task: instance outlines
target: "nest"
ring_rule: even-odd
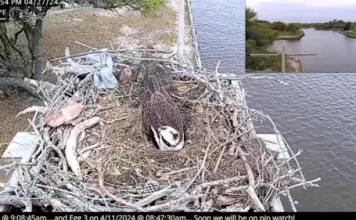
[[[306,181],[300,171],[299,163],[295,169],[289,164],[290,160],[295,160],[299,152],[288,161],[281,163],[276,160],[278,154],[271,152],[257,136],[250,121],[267,118],[262,113],[247,108],[244,99],[244,92],[238,83],[232,85],[228,75],[219,74],[218,71],[198,70],[168,58],[172,56],[152,52],[150,59],[144,54],[148,50],[126,51],[111,51],[117,72],[132,71],[128,81],[121,82],[115,91],[100,91],[94,86],[92,73],[66,72],[67,64],[62,63],[55,67],[49,66],[58,76],[58,83],[54,85],[36,81],[40,93],[44,100],[45,107],[34,106],[20,113],[37,112],[30,123],[41,140],[35,152],[28,164],[10,164],[11,168],[19,167],[20,177],[17,187],[5,190],[4,195],[9,196],[18,203],[12,205],[25,206],[27,210],[32,210],[33,205],[48,207],[53,211],[246,211],[252,209],[258,211],[272,210],[272,203],[280,193],[289,195],[289,190],[298,186],[318,186],[313,183],[319,180]],[[149,65],[160,66],[162,71],[157,71],[151,74],[158,74],[179,108],[184,119],[186,134],[186,145],[180,152],[161,152],[148,141],[142,127],[140,100],[142,92],[142,73],[149,70]],[[49,126],[49,120],[64,109],[69,102],[76,106],[65,120],[57,120],[55,125]],[[85,65],[81,58],[77,58],[75,62]],[[292,199],[290,204],[295,208]]]

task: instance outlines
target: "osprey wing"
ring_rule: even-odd
[[[179,110],[170,96],[161,86],[158,81],[156,76],[145,76],[144,85],[144,92],[142,100],[143,114],[143,122],[145,129],[148,134],[151,134],[151,126],[157,129],[161,126],[170,126],[178,130],[183,135],[183,124],[181,115]]]

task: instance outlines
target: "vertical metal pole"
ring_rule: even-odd
[[[285,63],[285,45],[283,45],[282,48],[282,73],[285,73],[285,66],[286,68]]]
[[[178,21],[178,34],[177,45],[178,59],[179,61],[183,61],[184,49],[184,6],[185,0],[179,0],[179,4]]]

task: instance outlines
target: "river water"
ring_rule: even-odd
[[[267,74],[285,82],[290,85],[284,85],[272,80],[264,79],[251,79],[243,81],[243,85],[248,95],[247,100],[249,107],[261,110],[272,117],[281,132],[296,153],[300,148],[304,151],[299,158],[305,177],[310,180],[321,176],[320,188],[296,189],[292,191],[292,196],[300,203],[296,206],[299,211],[353,211],[356,207],[356,119],[355,111],[356,101],[354,94],[356,90],[356,74],[313,73],[315,74]],[[193,15],[203,64],[209,67],[215,67],[217,61],[221,59],[221,67],[226,71],[238,74],[242,72],[241,67],[244,63],[244,41],[245,35],[244,28],[244,3],[239,1],[217,0],[192,0]],[[268,129],[257,129],[259,133],[266,133]],[[336,50],[333,54],[338,55]]]
[[[285,44],[287,53],[316,53],[316,56],[301,56],[297,57],[302,61],[304,68],[304,72],[323,73],[356,73],[356,38],[351,38],[334,31],[317,30],[309,28],[311,29],[303,29],[305,36],[298,40],[282,40],[274,41],[272,48],[277,50],[281,50],[282,45]]]

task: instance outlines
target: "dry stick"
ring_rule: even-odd
[[[215,71],[215,75],[217,76],[219,75],[218,70],[220,64],[220,60],[219,60],[216,67]],[[219,91],[221,91],[221,84],[218,76],[216,79],[218,86]],[[223,94],[221,93],[219,93],[219,97],[221,101],[225,100],[223,98]]]
[[[3,165],[5,166],[0,166],[0,170],[11,170],[17,167],[18,166],[34,166],[37,164],[35,163],[22,163],[14,161],[15,162],[13,162],[9,164]]]
[[[108,121],[103,120],[104,123],[109,124],[116,123],[114,122],[121,121],[127,119],[127,117],[125,116],[123,117],[121,117],[117,119],[115,119]]]
[[[287,148],[290,152],[292,154],[292,158],[293,158],[297,165],[297,168],[301,169],[301,167],[298,160],[297,160],[296,156],[287,142],[284,138],[279,132],[275,124],[271,118],[267,115],[261,115],[267,118],[271,123],[273,126],[277,137],[277,141],[280,146],[280,140],[279,142],[278,136],[280,136],[285,144]],[[288,198],[292,208],[295,213],[297,211],[292,198],[290,194],[290,192],[288,189],[287,194]],[[306,181],[302,172],[301,171],[299,172],[304,182],[305,181]],[[286,162],[289,167],[291,167],[289,163],[289,160],[286,161]],[[299,152],[298,150],[298,152],[297,155]]]
[[[134,209],[140,211],[145,212],[146,210],[141,207],[138,206],[130,203],[114,195],[107,190],[104,185],[104,180],[103,173],[100,166],[97,168],[99,175],[99,185],[101,190],[107,195],[117,202],[126,206]]]
[[[97,144],[95,144],[91,146],[84,148],[78,152],[81,154],[83,154],[86,153],[88,151],[98,148],[100,146],[98,142]]]
[[[175,189],[171,189],[171,186],[169,186],[159,191],[153,193],[149,196],[144,199],[141,200],[135,203],[134,205],[142,207],[147,205],[165,196],[167,196],[177,190]]]
[[[314,183],[319,181],[322,179],[320,178],[316,178],[316,179],[309,181],[296,184],[289,187],[286,189],[288,190],[301,186],[308,185],[319,187],[318,184],[314,184]]]
[[[76,152],[77,138],[79,134],[87,128],[91,127],[95,125],[100,122],[100,118],[98,117],[94,117],[90,119],[89,119],[78,124],[72,129],[70,136],[68,139],[65,150],[65,154],[68,164],[77,177],[81,177],[81,173],[79,163],[76,157]]]
[[[163,173],[160,175],[172,175],[183,172],[193,169],[197,168],[195,167],[192,167],[188,168],[184,168],[176,171],[166,172],[168,173]]]
[[[239,181],[244,180],[248,177],[245,175],[243,176],[239,176],[226,179],[203,183],[199,185],[194,188],[191,194],[194,195],[199,193],[205,188],[215,186],[227,184],[234,182],[238,182]]]
[[[261,202],[258,197],[254,189],[255,185],[255,180],[253,176],[253,173],[250,166],[249,165],[245,156],[244,155],[245,153],[239,148],[238,150],[241,155],[240,154],[242,161],[243,159],[244,165],[248,175],[249,185],[246,191],[250,197],[252,202],[256,207],[265,212],[266,210]]]
[[[253,130],[255,129],[253,128],[250,129],[238,135],[233,137],[234,138],[231,138],[222,144],[215,148],[215,149],[211,151],[209,155],[213,154],[213,153],[219,149],[220,147],[224,146],[234,140],[241,137],[242,136],[252,131]]]
[[[204,96],[202,96],[195,100],[189,100],[185,98],[178,96],[172,93],[171,94],[172,96],[176,98],[190,103],[197,104],[204,104],[208,106],[220,107],[224,107],[227,105],[223,104],[219,104],[205,101],[198,101]]]
[[[22,203],[22,198],[20,198],[15,195],[2,195],[0,198],[0,205],[9,205],[17,207],[23,207],[24,205],[23,201]],[[36,198],[35,199],[31,199],[33,204],[34,205],[38,206],[42,206],[43,205],[41,201],[43,199]]]
[[[185,73],[187,72],[183,73],[183,76],[187,76],[187,77],[195,79],[199,82],[201,82],[201,83],[206,85],[210,90],[218,94],[218,95],[223,97],[224,95],[223,96],[223,91],[221,90],[216,89],[212,84],[208,82],[204,79],[196,75],[190,74],[192,73]]]
[[[49,186],[41,184],[36,184],[36,186],[43,188],[45,188],[58,191],[63,193],[72,195],[75,196],[79,196],[73,192],[66,190],[51,186]]]
[[[63,161],[63,168],[64,172],[67,172],[68,171],[67,162],[66,164],[66,159],[63,154],[61,150],[53,144],[51,140],[50,139],[49,135],[48,131],[49,133],[49,129],[47,126],[44,130],[44,141],[49,144],[52,149],[57,152],[60,157]]]
[[[208,146],[206,149],[206,150],[202,164],[197,173],[193,178],[190,183],[189,183],[185,189],[187,191],[192,184],[193,184],[197,177],[198,177],[205,166],[205,164],[207,157],[211,144],[210,142]]]
[[[216,173],[217,169],[218,170],[220,162],[221,162],[222,157],[225,152],[227,145],[224,145],[224,146],[219,156],[218,160],[216,164],[213,172]]]
[[[68,127],[67,129],[66,127],[63,133],[63,137],[59,142],[57,146],[59,149],[63,150],[65,147],[67,143],[67,142],[72,130],[72,127]]]
[[[49,60],[49,62],[53,62],[68,59],[66,58],[71,58],[80,57],[91,54],[102,53],[106,51],[98,51],[97,49],[94,51],[86,52],[72,55],[58,58],[53,59]],[[138,51],[142,52],[146,51],[150,51],[158,53],[162,53],[166,54],[171,52],[168,51],[165,51],[149,49],[139,49]],[[109,50],[106,52],[110,53],[114,53],[112,54],[127,52],[130,50],[126,49],[119,49],[117,50]],[[82,43],[79,43],[78,41],[78,43],[82,45]],[[87,47],[86,45],[85,47]],[[127,66],[126,64],[125,66]]]
[[[290,203],[291,207],[293,211],[293,212],[297,212],[297,210],[295,206],[295,202],[293,200],[293,198],[292,198],[289,190],[287,190],[287,197]]]
[[[300,169],[296,169],[296,170],[289,171],[288,174],[284,175],[278,177],[273,181],[274,183],[284,178],[292,176],[293,174],[300,171]]]
[[[29,107],[22,111],[18,113],[15,117],[17,117],[24,114],[35,112],[39,112],[43,114],[45,114],[49,109],[46,107],[36,106],[33,106]]]
[[[74,42],[80,45],[88,48],[96,51],[100,51],[98,50],[100,49],[92,47],[80,42],[76,41]],[[103,52],[102,50],[101,52]]]
[[[124,57],[131,59],[144,60],[154,61],[163,62],[169,62],[165,59],[149,58],[134,57],[126,55],[120,54],[112,54],[114,55]],[[181,65],[181,63],[179,62],[173,61],[169,61],[173,64],[177,65]]]
[[[298,150],[298,152],[291,157],[287,159],[280,164],[279,163],[278,167],[282,167],[284,164],[289,163],[289,161],[293,160],[291,159],[296,159],[297,156],[301,155],[302,151],[303,150]]]
[[[167,209],[175,211],[181,207],[182,203],[188,202],[194,200],[196,200],[204,196],[204,194],[198,194],[200,195],[187,196],[183,196],[182,198],[175,200],[170,201],[166,203],[154,206],[148,207],[147,210],[152,212],[153,211],[161,211]]]

